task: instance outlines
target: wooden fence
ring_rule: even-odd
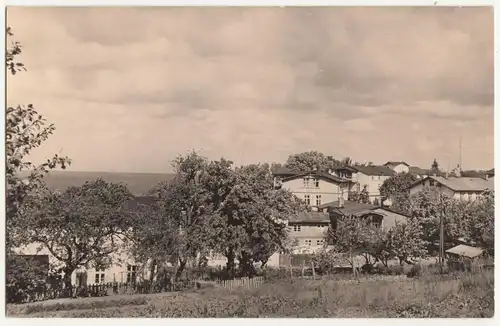
[[[255,288],[260,286],[264,281],[264,277],[260,276],[260,277],[249,278],[247,277],[238,279],[217,281],[217,284],[221,285],[223,287],[228,289],[243,288]]]
[[[153,283],[142,282],[132,283],[125,283],[111,282],[107,283],[82,286],[73,286],[69,289],[61,288],[42,288],[34,289],[26,293],[18,295],[11,295],[8,301],[13,302],[22,303],[40,301],[52,299],[72,297],[96,297],[112,295],[152,294],[150,293],[170,292],[187,290],[196,288],[199,282],[193,281],[181,281],[176,283],[162,285]]]

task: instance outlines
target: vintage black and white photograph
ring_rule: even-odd
[[[296,6],[58,7],[6,7],[5,216],[5,297],[7,317],[236,318],[492,318],[494,311],[494,8],[485,6],[466,7],[436,5],[415,7]]]

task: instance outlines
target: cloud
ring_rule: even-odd
[[[375,162],[399,159],[422,165],[435,157],[455,161],[452,149],[459,133],[473,144],[481,144],[469,162],[472,167],[490,167],[493,163],[493,10],[488,7],[445,8],[439,7],[372,8],[366,7],[296,8],[9,8],[6,20],[25,47],[22,58],[30,72],[8,78],[8,103],[33,102],[58,128],[57,134],[33,155],[37,160],[62,147],[74,157],[75,169],[159,171],[167,168],[169,159],[192,148],[205,148],[207,155],[218,157],[223,155],[240,162],[284,160],[289,154],[303,150],[318,149],[332,155],[350,156]]]

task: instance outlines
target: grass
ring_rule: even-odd
[[[11,316],[42,317],[277,317],[425,317],[492,317],[494,313],[494,275],[491,269],[472,274],[466,273],[451,275],[427,275],[416,278],[370,279],[355,281],[327,280],[278,280],[263,284],[260,288],[251,289],[227,290],[223,288],[213,288],[201,289],[194,292],[144,296],[129,298],[106,297],[101,300],[75,299],[71,302],[56,304],[30,304],[31,308],[20,309],[19,307],[28,305],[7,306],[7,314]]]

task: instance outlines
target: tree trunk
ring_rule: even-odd
[[[181,276],[185,268],[187,261],[187,259],[179,259],[179,263],[178,267],[174,276],[174,282],[177,282]]]
[[[69,297],[73,296],[72,295],[72,283],[71,276],[75,269],[74,267],[69,266],[65,268],[64,267],[63,273],[64,273],[63,277],[64,291],[64,296]]]
[[[150,266],[150,273],[149,278],[150,284],[152,284],[154,280],[155,275],[155,271],[157,263],[156,259],[153,259]]]
[[[245,252],[242,252],[239,263],[244,276],[251,277],[253,277],[255,271],[254,270],[253,262],[250,255]]]
[[[233,278],[234,277],[235,269],[235,255],[232,249],[229,249],[226,256],[227,260],[226,268],[227,274],[229,278]]]

